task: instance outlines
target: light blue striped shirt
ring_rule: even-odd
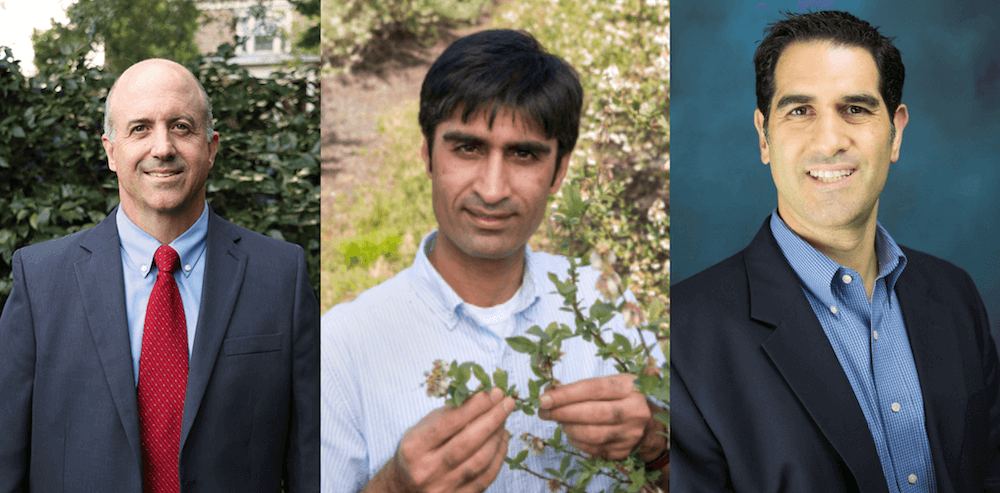
[[[124,281],[127,317],[135,382],[138,383],[140,355],[146,308],[158,271],[153,262],[153,256],[160,242],[133,223],[118,206],[116,220],[120,242]],[[207,241],[208,207],[206,203],[201,216],[190,228],[169,244],[179,254],[180,268],[173,273],[183,304],[187,329],[189,358],[193,347],[201,298],[205,266],[204,257]]]
[[[574,326],[571,314],[560,310],[563,301],[546,275],[551,271],[566,280],[569,265],[565,258],[526,250],[526,266],[521,288],[513,298],[513,324],[500,324],[509,334],[497,333],[473,320],[467,305],[441,277],[426,257],[425,248],[437,235],[433,231],[422,240],[413,265],[389,280],[361,294],[356,300],[334,307],[321,318],[321,492],[328,493],[358,492],[393,455],[404,432],[433,410],[444,405],[444,399],[428,397],[422,384],[435,359],[478,362],[490,374],[497,367],[507,370],[509,383],[526,393],[529,379],[534,378],[527,355],[512,351],[503,338],[523,334],[534,324],[544,327],[554,320]],[[554,376],[564,383],[617,373],[612,363],[600,359],[593,344],[576,337],[563,343],[564,356],[554,369]],[[516,438],[526,431],[543,438],[550,438],[557,424],[515,411],[505,423],[512,436],[507,456],[513,457],[526,447]],[[545,482],[523,471],[510,471],[505,465],[487,492],[549,492]],[[598,297],[593,287],[599,274],[591,268],[581,269],[580,295],[587,307]],[[541,456],[530,455],[524,465],[538,473],[549,467],[558,469],[561,458],[547,449]],[[637,342],[635,331],[627,332],[619,315],[608,325]],[[610,485],[603,477],[593,479],[587,491],[601,491]],[[652,352],[663,363],[663,353],[657,346]]]
[[[906,264],[906,256],[879,223],[875,239],[878,273],[870,303],[860,275],[855,270],[841,266],[808,244],[788,228],[775,211],[770,220],[771,231],[784,255],[803,283],[803,289],[846,374],[872,435],[889,490],[893,493],[936,493],[936,483],[926,428],[921,388],[898,299],[894,292],[895,283]]]

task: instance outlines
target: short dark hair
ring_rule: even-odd
[[[431,154],[437,125],[450,117],[457,108],[462,107],[462,121],[466,123],[471,114],[481,111],[489,115],[488,123],[491,128],[499,110],[508,109],[526,121],[537,124],[548,138],[557,138],[556,168],[557,172],[562,158],[573,150],[578,137],[583,95],[583,90],[576,70],[561,58],[546,52],[538,41],[527,32],[510,30],[486,30],[463,37],[453,42],[431,66],[422,84],[418,120]]]
[[[794,42],[820,41],[825,40],[840,45],[864,48],[872,55],[879,73],[879,90],[888,110],[894,136],[893,117],[901,99],[905,72],[900,52],[892,43],[893,38],[885,37],[867,22],[843,11],[822,11],[803,14],[784,13],[785,19],[769,25],[764,31],[765,35],[754,55],[757,107],[763,113],[765,134],[769,116],[770,106],[775,90],[774,74],[779,57],[786,47]]]

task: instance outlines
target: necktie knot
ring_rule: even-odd
[[[161,245],[154,254],[154,262],[155,264],[161,272],[169,272],[171,273],[179,267],[179,256],[175,250],[168,245]]]

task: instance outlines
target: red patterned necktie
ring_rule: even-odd
[[[185,314],[173,273],[179,266],[179,256],[169,245],[161,245],[154,254],[154,262],[159,270],[147,305],[140,358],[140,377],[138,383],[138,403],[142,448],[144,493],[179,493],[179,451],[182,417],[188,373],[188,350]]]

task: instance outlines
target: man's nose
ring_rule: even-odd
[[[845,152],[850,148],[852,141],[849,130],[850,124],[844,120],[840,114],[831,112],[817,117],[817,119],[812,126],[812,134],[811,138],[813,146],[813,151],[826,157],[832,157],[841,152]]]
[[[172,161],[176,154],[176,149],[173,142],[173,137],[167,128],[160,128],[153,131],[153,139],[151,152],[151,156],[161,161]]]
[[[509,197],[511,191],[510,186],[510,174],[512,171],[509,165],[505,161],[505,156],[503,150],[499,149],[492,150],[485,158],[480,174],[475,183],[475,190],[487,204],[495,204]]]

